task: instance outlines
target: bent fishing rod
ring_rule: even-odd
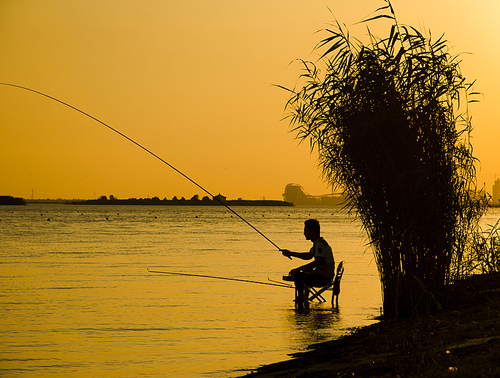
[[[249,226],[269,242],[281,252],[281,248],[231,208],[217,197],[216,197],[206,189],[185,174],[162,158],[134,140],[106,123],[86,112],[68,103],[42,92],[30,88],[15,84],[0,82],[0,85],[12,87],[24,90],[43,96],[68,107],[88,117],[106,127],[117,134],[131,142],[145,151],[163,163],[188,180],[200,189],[217,201]]]

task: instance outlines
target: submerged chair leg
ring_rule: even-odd
[[[335,305],[338,309],[338,302],[340,291],[340,283],[344,272],[343,261],[341,261],[338,266],[336,276],[333,282],[332,293],[332,307],[334,307],[334,302],[335,300]]]
[[[338,308],[338,299],[339,295],[334,293],[333,295],[332,293],[332,302],[331,300],[332,307]]]

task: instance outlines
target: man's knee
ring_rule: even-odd
[[[302,287],[304,286],[307,280],[307,274],[306,274],[303,272],[298,272],[294,277],[294,281],[295,285],[297,288]]]

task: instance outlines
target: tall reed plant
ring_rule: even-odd
[[[475,161],[470,140],[471,124],[466,107],[473,89],[460,72],[458,57],[450,55],[447,43],[442,37],[433,42],[414,28],[398,24],[391,2],[386,0],[387,5],[378,9],[373,17],[363,21],[390,20],[391,26],[388,38],[377,38],[369,31],[369,44],[351,39],[346,28],[337,22],[324,32],[328,34],[317,46],[323,52],[319,62],[301,61],[303,69],[298,88],[288,89],[290,96],[287,107],[293,131],[300,140],[310,140],[312,149],[318,149],[320,166],[326,182],[343,190],[351,209],[357,211],[373,246],[382,284],[384,313],[390,319],[436,309],[442,299],[445,284],[460,276],[462,260],[471,234],[475,233],[477,222],[487,203],[477,192],[475,184]]]

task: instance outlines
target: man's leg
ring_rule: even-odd
[[[322,287],[326,285],[330,282],[330,279],[322,276],[316,273],[306,272],[298,272],[294,277],[295,284],[296,290],[296,303],[299,307],[300,310],[305,307],[308,308],[309,304],[308,297],[309,299],[309,287]]]
[[[302,310],[304,302],[303,301],[303,294],[304,286],[302,282],[298,280],[295,280],[295,305],[297,309]]]
[[[309,303],[308,299],[309,295],[309,286],[305,285],[304,284],[303,291],[303,305],[306,310],[310,309],[309,308]]]
[[[308,309],[308,303],[309,289],[307,285],[309,278],[311,274],[307,272],[298,272],[294,277],[294,281],[296,289],[296,306],[299,310],[303,310],[305,306]]]

